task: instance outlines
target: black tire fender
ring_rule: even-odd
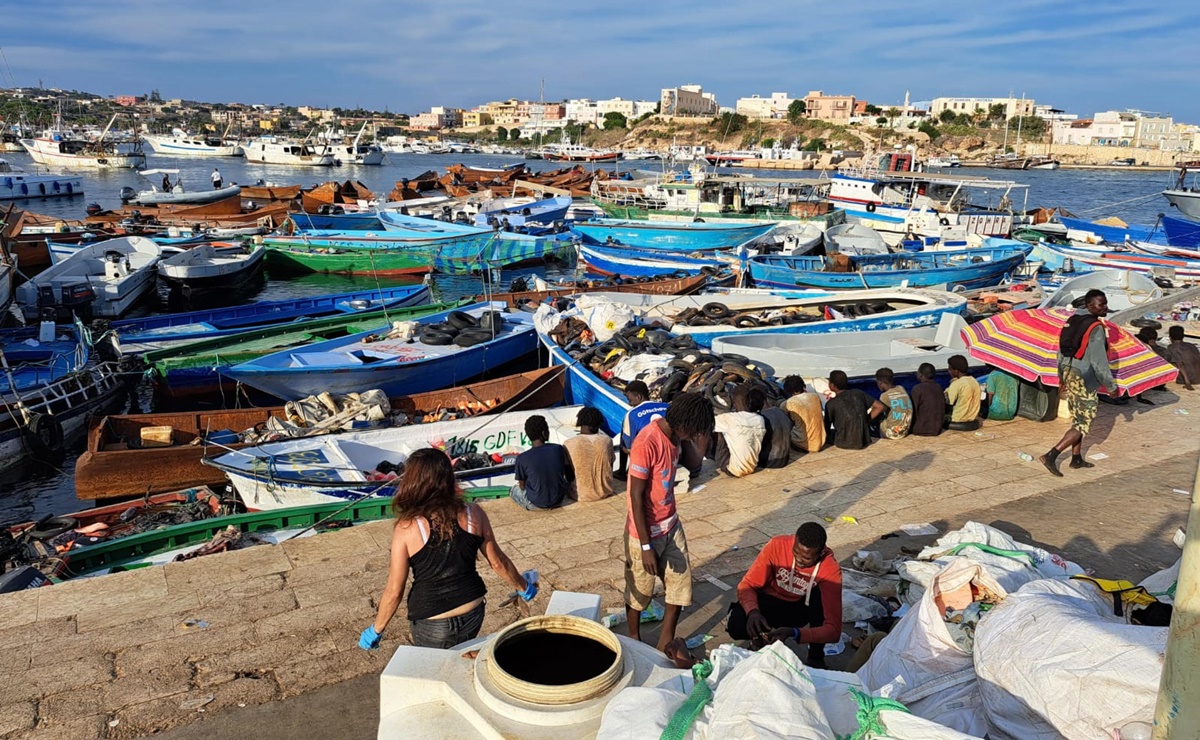
[[[421,334],[420,339],[421,343],[433,346],[446,346],[454,343],[456,337],[448,333],[434,330],[428,330]]]
[[[478,326],[479,322],[476,318],[462,311],[450,311],[447,317],[447,322],[457,329],[461,329]]]
[[[711,302],[706,304],[701,308],[701,312],[707,317],[711,319],[722,319],[731,316],[732,312],[725,304],[717,302]]]

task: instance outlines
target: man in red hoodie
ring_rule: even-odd
[[[737,600],[730,607],[727,624],[728,633],[735,640],[751,640],[758,645],[789,638],[809,646],[807,665],[818,668],[825,668],[824,645],[840,640],[842,623],[842,576],[839,564],[828,547],[825,529],[814,521],[800,525],[795,535],[773,537],[763,548],[737,588]]]

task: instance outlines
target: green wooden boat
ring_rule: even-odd
[[[171,402],[191,397],[208,396],[235,388],[235,381],[223,377],[222,369],[287,348],[340,337],[373,329],[394,321],[408,321],[470,303],[468,299],[454,302],[444,302],[408,307],[334,316],[260,328],[254,330],[151,351],[144,354],[143,359],[149,368],[160,400]]]
[[[267,249],[266,258],[267,269],[283,272],[303,272],[361,274],[384,276],[411,275],[424,274],[433,271],[438,249],[408,246],[397,248],[339,246],[335,247],[281,242],[277,243],[268,239],[263,241]]]
[[[64,580],[91,574],[107,569],[113,572],[147,567],[155,564],[151,559],[155,556],[175,550],[207,543],[218,533],[231,526],[244,533],[301,530],[322,522],[347,522],[354,524],[393,517],[390,497],[380,496],[361,499],[348,506],[344,502],[231,515],[185,523],[72,550],[65,554],[66,565],[59,579]],[[510,489],[504,485],[464,490],[464,497],[469,502],[502,498],[508,495]]]

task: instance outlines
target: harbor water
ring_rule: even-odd
[[[1113,169],[1103,170],[1010,171],[962,168],[953,172],[983,176],[998,180],[1010,179],[1028,186],[1028,207],[1059,207],[1085,219],[1117,216],[1129,223],[1152,224],[1169,206],[1158,194],[1166,187],[1169,173]],[[149,155],[148,168],[178,169],[187,190],[209,189],[213,167],[218,167],[225,183],[251,185],[261,181],[281,185],[313,185],[330,180],[357,180],[384,197],[401,178],[410,178],[428,170],[440,172],[455,162],[478,167],[496,167],[523,161],[519,156],[475,154],[422,155],[391,154],[383,167],[348,166],[310,169],[248,164],[240,158],[214,159],[182,159]],[[0,526],[86,507],[76,499],[72,471],[84,441],[78,439],[60,464],[29,463],[0,477]],[[83,219],[87,204],[95,202],[106,208],[118,208],[120,188],[148,189],[150,182],[129,169],[83,173],[85,196],[19,201],[17,207],[65,219]],[[256,293],[239,297],[240,301],[271,300],[393,286],[414,280],[335,275],[313,275],[275,279],[269,276]],[[442,301],[483,293],[484,287],[479,276],[436,276],[432,283]],[[516,275],[544,274],[547,268],[502,271],[495,289],[503,291]],[[661,170],[660,162],[621,162],[616,167],[623,171],[635,169]],[[11,163],[31,171],[37,168],[25,154],[4,154]],[[753,172],[763,177],[815,177],[813,172]],[[158,302],[140,307],[140,313],[168,310],[164,293]],[[558,163],[529,161],[531,170],[550,170],[564,166]],[[1011,196],[1015,207],[1020,208],[1026,201],[1020,191]],[[721,168],[721,174],[740,170]],[[187,310],[172,304],[170,310]]]

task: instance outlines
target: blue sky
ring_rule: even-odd
[[[738,97],[782,91],[801,96],[810,89],[855,95],[881,105],[899,104],[908,89],[914,101],[946,96],[1021,94],[1086,117],[1098,110],[1133,108],[1171,113],[1176,119],[1200,124],[1200,96],[1196,95],[1195,33],[1200,27],[1200,3],[1171,0],[1155,3],[1011,0],[1001,3],[873,0],[833,3],[742,1],[735,3],[612,0],[604,3],[456,0],[422,3],[203,0],[189,4],[156,0],[57,0],[40,4],[0,0],[0,41],[17,84],[78,89],[106,95],[141,94],[156,88],[167,98],[373,108],[415,113],[437,104],[465,107],[505,97],[536,99],[543,78],[548,101],[572,97],[657,99],[660,88],[698,82],[730,107]],[[0,69],[0,87],[11,83],[7,70]]]

